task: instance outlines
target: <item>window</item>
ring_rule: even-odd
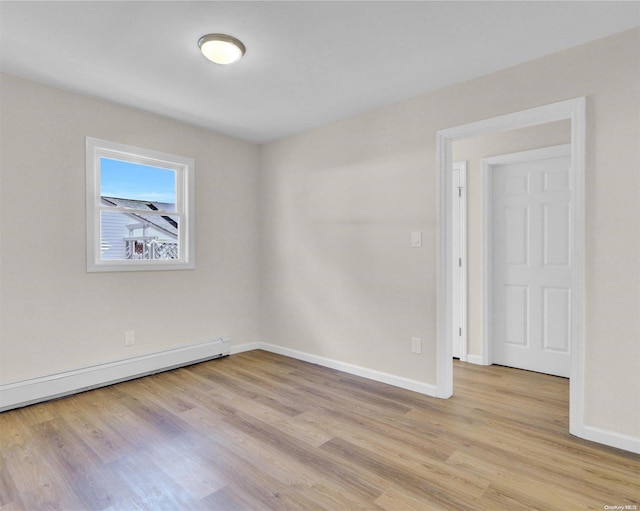
[[[87,218],[87,272],[108,271],[194,269],[194,256],[193,181],[194,159],[171,155],[98,139],[86,137]]]

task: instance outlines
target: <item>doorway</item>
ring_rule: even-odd
[[[452,164],[452,145],[454,141],[568,119],[571,123],[571,162],[574,173],[574,191],[569,214],[574,230],[570,248],[571,265],[573,269],[569,314],[571,329],[569,342],[572,355],[570,375],[570,433],[583,437],[584,421],[584,391],[583,314],[584,300],[583,294],[584,280],[584,176],[585,140],[585,98],[577,98],[438,131],[436,135],[437,153],[438,248],[437,272],[438,277],[437,294],[438,309],[437,320],[437,379],[436,392],[438,397],[447,398],[453,394],[453,346],[452,307],[453,279],[451,221],[451,181],[448,177]]]

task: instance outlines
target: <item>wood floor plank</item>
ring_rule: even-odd
[[[0,448],[3,452],[8,449],[14,448],[26,448],[32,434],[30,430],[29,423],[23,420],[24,416],[23,409],[20,409],[0,414]]]
[[[126,458],[123,458],[109,464],[110,468],[116,472],[130,493],[129,498],[133,497],[132,501],[142,509],[153,510],[166,510],[170,511],[188,508],[192,500],[187,491],[165,474],[151,456],[142,450]]]
[[[2,451],[3,457],[8,471],[12,478],[19,493],[20,499],[25,511],[45,509],[65,510],[72,509],[85,509],[85,505],[80,499],[65,478],[52,466],[48,453],[40,448],[34,442],[23,448],[13,447]]]
[[[140,385],[133,385],[130,390],[140,389],[138,393],[132,395],[135,397],[144,397],[160,404],[169,411],[176,414],[192,408],[196,406],[181,390],[167,386],[163,379],[162,375],[154,375],[149,377],[140,379]]]
[[[110,426],[109,415],[105,417],[101,415],[103,410],[97,406],[98,401],[94,401],[87,392],[76,396],[72,396],[51,402],[52,407],[57,417],[65,419],[69,427],[78,436],[99,456],[103,463],[109,463],[132,453],[134,446],[125,439],[126,433],[118,431]]]
[[[308,497],[320,507],[329,510],[351,509],[355,510],[363,507],[362,501],[358,499],[358,495],[352,495],[348,488],[342,487],[340,492],[335,492],[335,484],[332,480],[332,475],[321,469],[312,467],[289,454],[286,446],[268,444],[253,435],[240,430],[225,422],[219,426],[216,433],[221,432],[224,438],[229,440],[229,448],[239,457],[246,457],[247,453],[251,453],[251,462],[263,467],[269,467],[269,474],[278,480],[289,491],[293,490]],[[384,480],[378,480],[379,487],[385,484]]]
[[[66,480],[87,509],[105,509],[125,496],[121,491],[123,483],[108,467],[104,467],[102,461],[91,449],[68,425],[64,419],[60,418],[32,426],[35,431],[34,441],[38,442],[42,452],[48,453],[46,459],[49,465],[55,472]]]
[[[20,420],[22,424],[30,426],[51,420],[55,418],[54,413],[46,403],[40,403],[20,409],[19,414]]]
[[[205,509],[209,511],[236,511],[256,509],[262,509],[263,506],[257,501],[248,496],[246,492],[231,485],[228,485],[204,498],[199,502],[198,509]]]
[[[448,462],[452,464],[463,466],[467,472],[475,472],[491,479],[490,490],[483,495],[480,502],[490,498],[488,494],[493,494],[496,499],[499,492],[504,497],[508,492],[504,489],[510,489],[521,494],[524,502],[530,498],[538,498],[541,488],[545,488],[545,494],[550,506],[552,501],[554,507],[566,506],[571,503],[569,508],[586,509],[606,498],[606,493],[597,489],[583,488],[577,491],[578,486],[567,477],[559,477],[534,468],[530,466],[524,470],[518,470],[512,465],[508,469],[504,463],[491,461],[485,454],[483,459],[462,450],[455,453]]]
[[[178,441],[154,446],[147,449],[147,453],[157,466],[165,473],[179,486],[188,492],[191,498],[195,500],[200,500],[216,492],[225,486],[225,477],[203,458],[198,451],[182,448]]]
[[[431,479],[445,481],[445,485],[453,491],[467,494],[471,500],[482,495],[489,485],[489,479],[480,475],[456,469],[449,462],[451,450],[446,458],[441,457],[431,446],[432,442],[427,441],[422,445],[411,442],[403,443],[383,434],[374,432],[367,428],[354,428],[350,426],[332,422],[338,433],[334,440],[347,442],[355,449],[360,449],[384,459],[388,463],[392,463],[400,470],[406,470],[427,481]]]
[[[357,446],[339,438],[336,438],[324,444],[321,448],[342,458],[345,463],[353,464],[401,487],[408,493],[417,498],[423,498],[426,502],[433,501],[442,506],[450,505],[461,511],[473,511],[477,508],[471,503],[478,495],[483,493],[484,489],[479,487],[479,491],[468,492],[466,485],[456,484],[437,473],[432,474],[436,477],[427,477],[422,473],[415,472],[396,462],[379,454]]]
[[[294,416],[302,413],[305,409],[305,403],[295,403],[289,402],[270,390],[268,386],[263,387],[253,384],[249,381],[243,380],[225,372],[223,368],[213,367],[206,368],[198,367],[193,371],[211,381],[215,385],[224,387],[227,392],[233,392],[248,399],[272,408],[277,411],[285,415]]]
[[[430,511],[450,511],[449,506],[445,507],[441,504],[424,496],[417,497],[408,495],[400,489],[392,488],[385,491],[375,502],[379,506],[386,511],[424,511],[427,509]]]
[[[216,438],[210,435],[206,436],[195,432],[181,437],[177,440],[182,448],[192,450],[200,446],[209,446],[206,450],[200,449],[206,461],[220,473],[224,475],[226,484],[242,491],[248,499],[256,503],[251,509],[265,509],[269,510],[290,509],[323,509],[305,495],[298,492],[293,488],[288,487],[272,475],[272,468],[268,465],[261,465],[253,452],[239,449],[222,436]]]
[[[17,488],[10,473],[4,458],[0,455],[0,509],[7,508],[11,505],[15,507],[21,505],[21,499]]]
[[[222,417],[234,414],[239,411],[268,423],[276,427],[280,430],[298,438],[314,446],[319,446],[331,437],[317,428],[313,428],[306,425],[301,425],[296,422],[290,414],[290,408],[284,412],[281,410],[238,394],[232,391],[217,395],[215,408]]]
[[[382,489],[375,483],[379,481],[365,478],[359,472],[354,470],[348,465],[342,463],[332,455],[317,449],[310,449],[307,445],[288,435],[281,432],[265,423],[257,420],[252,420],[241,414],[234,417],[230,417],[224,420],[237,429],[260,439],[267,444],[280,448],[288,455],[322,473],[333,481],[334,485],[344,491],[364,499],[372,501],[382,493]]]
[[[301,511],[410,511],[603,510],[605,505],[640,506],[640,456],[579,439],[568,434],[569,387],[566,379],[496,366],[486,367],[454,362],[454,397],[441,400],[267,352],[251,351],[0,414],[0,511],[35,511],[40,509],[130,511],[142,510]]]
[[[153,419],[143,408],[136,414],[135,407],[135,402],[125,397],[123,392],[117,389],[117,385],[104,389],[108,398],[96,415],[108,424],[109,429],[122,434],[135,451],[160,442],[168,441],[179,432],[180,428],[167,430],[160,425],[154,423]]]

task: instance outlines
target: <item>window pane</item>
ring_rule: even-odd
[[[102,211],[100,218],[100,260],[179,259],[179,218],[175,216],[138,213],[134,214]]]
[[[100,193],[103,205],[146,209],[149,203],[151,209],[176,212],[176,171],[168,169],[138,164],[102,157],[100,161]]]

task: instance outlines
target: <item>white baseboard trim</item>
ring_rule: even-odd
[[[436,386],[410,379],[378,371],[320,356],[307,353],[267,343],[257,343],[260,349],[318,365],[384,383],[430,396],[436,398]]]
[[[249,351],[261,349],[261,343],[257,342],[253,342],[251,343],[246,343],[232,346],[230,352],[231,355]]]
[[[467,354],[467,357],[466,362],[478,365],[486,365],[483,360],[481,356]]]
[[[0,385],[0,411],[3,411],[92,389],[159,372],[227,355],[230,353],[230,338],[221,337],[213,340],[117,361],[82,368],[46,376]]]
[[[598,443],[621,449],[635,453],[640,455],[640,438],[629,436],[590,426],[584,425],[582,431],[581,438]]]

